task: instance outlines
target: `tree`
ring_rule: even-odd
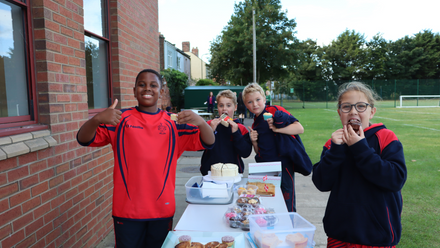
[[[387,75],[387,61],[389,60],[388,53],[388,43],[380,34],[376,34],[372,39],[372,40],[366,43],[366,50],[365,54],[366,58],[365,71],[365,79],[386,79]]]
[[[363,49],[365,45],[365,40],[364,36],[354,31],[345,30],[344,32],[337,37],[337,39],[332,41],[330,45],[323,47],[323,55],[322,60],[324,77],[328,80],[337,82],[351,80],[359,80],[363,78],[365,74],[365,50]]]
[[[294,49],[297,41],[294,35],[295,21],[288,19],[285,12],[281,11],[281,7],[280,0],[246,0],[235,5],[234,13],[221,35],[216,38],[212,43],[210,49],[212,57],[210,63],[211,75],[218,82],[229,81],[233,84],[238,85],[245,85],[253,81],[253,35],[252,8],[255,8],[257,65],[257,82],[264,82],[268,80],[274,80],[288,74],[288,68],[291,67],[294,61],[295,53]]]
[[[398,79],[432,79],[440,77],[440,34],[434,34],[429,30],[425,30],[412,37],[406,36],[394,42],[390,42],[389,48],[390,63],[388,65],[390,69],[389,78]]]
[[[210,79],[201,79],[197,81],[196,86],[205,86],[209,85],[214,86],[218,86],[218,83],[217,83]]]
[[[184,90],[187,86],[188,76],[184,73],[174,69],[169,68],[165,70],[161,71],[161,74],[165,79],[169,88],[171,103],[179,112],[184,105]]]

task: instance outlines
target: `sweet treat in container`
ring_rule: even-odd
[[[254,214],[266,214],[267,212],[266,208],[264,206],[260,205],[258,206],[254,209]]]
[[[192,242],[190,247],[193,248],[204,248],[205,247],[202,243],[196,242]]]
[[[217,163],[212,165],[211,166],[211,176],[214,177],[237,177],[238,175],[238,167],[236,164],[226,163],[225,164],[221,163]]]
[[[226,127],[230,126],[229,125],[229,123],[227,122],[230,118],[232,121],[232,118],[225,114],[223,114],[220,116],[221,122],[221,124],[225,126]]]
[[[181,242],[176,245],[175,244],[175,248],[190,248],[191,246],[191,242],[189,241],[184,241],[186,242]]]
[[[245,204],[241,207],[243,212],[250,211],[248,212],[252,212],[254,211],[254,207],[250,204]]]
[[[170,117],[171,120],[176,121],[177,121],[177,114],[171,114]]]
[[[268,226],[274,226],[276,223],[278,219],[273,215],[268,215],[264,216],[265,221],[266,219],[267,225]]]
[[[261,227],[267,226],[267,222],[263,217],[259,217],[254,221]]]
[[[234,237],[227,235],[228,236],[223,236],[221,240],[222,242],[222,244],[226,244],[228,246],[226,247],[230,247],[234,248],[234,245],[235,241]]]
[[[256,231],[254,234],[254,239],[258,247],[263,248],[274,248],[280,244],[282,243],[282,242],[275,233],[266,233],[262,234],[260,231]]]
[[[241,229],[244,231],[249,231],[250,229],[249,224],[249,220],[245,215],[243,219],[241,222]]]
[[[290,245],[293,248],[304,248],[307,246],[308,238],[303,236],[301,233],[296,233],[294,234],[288,234],[286,237],[286,243]]]
[[[268,119],[273,117],[274,116],[270,113],[265,113],[263,114],[264,120],[268,120]]]
[[[257,190],[257,195],[268,196],[275,196],[275,185],[271,183],[252,182],[251,182],[248,182],[248,185],[255,185],[258,187]]]
[[[216,241],[211,241],[213,242],[210,242],[206,244],[205,243],[205,248],[217,248],[220,244],[220,243]]]
[[[260,202],[258,198],[254,197],[255,198],[251,198],[248,200],[248,204],[249,204],[253,205],[251,206],[255,208],[256,207],[260,204]]]
[[[239,197],[236,202],[237,205],[242,207],[246,204],[248,203],[249,198],[245,197]]]
[[[185,242],[187,241],[191,243],[191,236],[187,235],[183,235],[178,238],[179,242]]]

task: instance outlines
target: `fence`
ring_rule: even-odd
[[[279,94],[275,94],[273,104],[278,104],[282,105],[287,104],[289,108],[335,108],[337,104],[338,87],[342,84],[350,81],[340,81],[336,82],[330,81],[319,81],[315,82],[303,81],[289,84],[288,88],[285,86],[281,88],[287,89],[288,92],[282,92]],[[380,96],[382,101],[377,102],[378,107],[395,107],[399,105],[399,99],[400,95],[440,95],[440,79],[417,79],[413,80],[403,79],[398,80],[380,80],[360,81],[369,85]]]

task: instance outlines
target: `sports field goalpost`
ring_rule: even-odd
[[[399,108],[408,108],[429,107],[440,107],[440,95],[401,95],[400,98],[400,106],[396,106]]]

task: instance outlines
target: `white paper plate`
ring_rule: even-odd
[[[238,176],[234,177],[212,177],[211,175],[211,171],[208,171],[208,175],[203,176],[203,179],[206,181],[222,182],[227,181],[233,181],[235,183],[240,182],[242,179],[243,174],[238,174]]]
[[[168,234],[161,248],[174,248],[178,242],[178,238],[182,235],[191,235],[191,241],[195,242],[199,242],[203,244],[213,241],[217,241],[221,243],[221,238],[228,235],[234,237],[235,241],[235,247],[239,248],[246,247],[247,240],[244,236],[244,232],[205,232],[183,231],[172,231],[168,233]]]

